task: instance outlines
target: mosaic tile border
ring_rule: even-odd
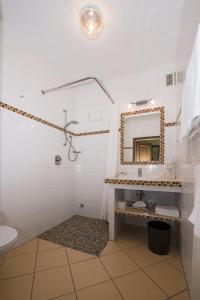
[[[84,132],[79,133],[75,133],[76,136],[84,136],[95,135],[102,134],[106,134],[110,133],[110,130],[100,130],[98,131]]]
[[[175,122],[169,122],[164,124],[166,128],[167,127],[176,126],[178,124]]]
[[[64,129],[61,127],[48,121],[34,115],[26,112],[13,106],[12,106],[1,101],[0,102],[0,107],[9,110],[18,114],[25,117],[30,119],[48,126],[64,132]],[[70,134],[74,136],[86,136],[104,134],[109,134],[110,132],[110,130],[100,130],[96,131],[84,132],[77,133],[70,131],[66,131]],[[176,122],[169,122],[171,123],[167,123],[163,124],[167,127],[170,126],[176,126]],[[119,133],[121,130],[121,128],[119,128]]]
[[[118,215],[128,215],[142,218],[146,219],[150,219],[166,221],[172,221],[177,223],[181,221],[181,218],[175,218],[175,217],[159,215],[154,213],[139,213],[133,212],[126,210],[118,209],[114,212]]]
[[[131,185],[135,185],[150,186],[154,186],[171,187],[182,187],[182,182],[177,180],[172,181],[156,180],[142,180],[126,179],[110,178],[106,178],[104,181],[104,183],[109,184],[116,184]]]
[[[61,127],[48,121],[34,115],[26,112],[13,106],[7,104],[1,101],[0,102],[0,107],[8,110],[13,112],[30,119],[40,123],[48,126],[52,128],[54,128],[60,131],[64,132],[65,130]],[[74,133],[70,131],[67,131],[69,134],[74,135]]]
[[[12,106],[1,101],[0,102],[0,107],[8,110],[13,112],[30,119],[40,123],[56,129],[63,132],[66,131],[61,127],[48,121],[34,115],[26,112],[13,106]],[[106,134],[110,133],[110,130],[102,130],[87,132],[76,133],[68,130],[66,132],[74,136],[85,136],[102,134]]]
[[[152,165],[164,164],[164,155],[165,139],[164,132],[165,128],[165,124],[164,120],[165,118],[164,107],[155,107],[157,108],[152,108],[134,111],[121,113],[121,121],[120,140],[120,163],[123,165],[147,165],[154,164]],[[124,136],[125,118],[126,116],[135,115],[152,112],[156,112],[154,111],[159,111],[160,113],[160,160],[158,161],[139,162],[129,161],[125,161],[124,158]]]

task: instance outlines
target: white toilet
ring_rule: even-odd
[[[4,254],[5,253],[7,248],[13,244],[17,239],[18,235],[17,230],[13,228],[8,226],[0,225],[0,256]]]

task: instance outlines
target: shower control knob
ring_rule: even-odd
[[[55,155],[55,165],[60,165],[62,160],[61,156],[59,155]]]

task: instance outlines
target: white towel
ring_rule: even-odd
[[[180,139],[182,140],[187,138],[191,138],[195,134],[200,131],[200,25],[199,25],[196,38],[191,57],[189,63],[187,71],[186,78],[183,90],[182,98],[181,119],[181,130]]]
[[[155,211],[157,214],[169,216],[178,217],[180,216],[180,214],[178,209],[179,208],[173,205],[156,205]]]
[[[199,237],[200,239],[200,164],[197,164],[194,169],[194,205],[193,210],[189,218],[189,219],[194,225],[194,231],[198,238]]]
[[[136,201],[132,206],[135,208],[146,208],[146,204],[142,201]]]

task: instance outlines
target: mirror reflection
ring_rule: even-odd
[[[160,114],[159,110],[154,112],[151,112],[139,114],[124,116],[124,130],[123,134],[124,140],[123,147],[124,145],[123,153],[124,157],[123,158],[124,162],[133,163],[155,162],[160,160]]]

